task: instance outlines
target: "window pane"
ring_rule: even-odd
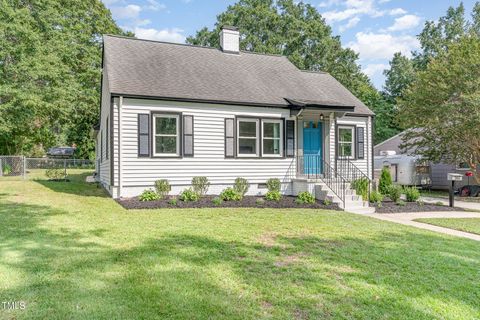
[[[339,145],[339,155],[342,157],[351,157],[352,155],[352,145],[347,143],[344,143]]]
[[[275,138],[280,138],[280,123],[264,123],[264,137]]]
[[[278,139],[264,139],[264,151],[263,149],[264,154],[269,154],[280,155],[280,140]]]
[[[240,138],[239,141],[239,153],[242,154],[256,154],[256,139],[250,139]]]
[[[156,117],[155,119],[156,123],[156,134],[175,134],[177,133],[177,129],[176,127],[177,123],[177,119],[175,118]]]
[[[257,123],[255,122],[248,122],[240,121],[239,124],[239,136],[244,137],[256,137],[256,129]]]
[[[339,141],[342,142],[353,142],[353,138],[352,131],[354,130],[345,128],[340,128],[339,131]]]
[[[155,137],[155,153],[159,154],[163,153],[176,154],[177,152],[177,138],[175,137],[170,137],[159,136]]]

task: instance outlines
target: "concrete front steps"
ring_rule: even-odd
[[[298,179],[293,181],[294,183],[293,189],[295,195],[303,191],[308,191],[315,195],[316,199],[322,201],[327,200],[337,204],[342,210],[349,212],[361,214],[368,214],[375,213],[375,207],[370,207],[368,201],[363,201],[362,197],[357,195],[355,191],[348,186],[345,192],[346,196],[345,203],[345,208],[343,202],[322,180],[316,180]]]

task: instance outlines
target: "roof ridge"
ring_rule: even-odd
[[[298,69],[302,72],[308,73],[319,74],[329,74],[328,72],[324,71],[316,71],[312,70]]]

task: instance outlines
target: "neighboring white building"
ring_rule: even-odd
[[[353,199],[347,199],[349,184],[340,184],[340,180],[351,181],[352,176],[373,177],[372,127],[374,115],[364,104],[327,73],[302,71],[295,67],[286,57],[239,51],[239,33],[235,28],[225,27],[221,34],[222,49],[218,49],[113,36],[104,36],[102,95],[100,124],[97,128],[97,177],[113,198],[138,196],[145,189],[153,187],[155,179],[169,179],[173,195],[188,187],[193,176],[207,176],[211,183],[209,193],[218,194],[238,177],[244,177],[251,183],[249,194],[264,194],[267,178],[278,178],[282,181],[284,194],[295,194],[305,188],[320,194],[319,185],[330,190],[345,203]]]

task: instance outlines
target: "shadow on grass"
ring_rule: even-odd
[[[429,319],[441,316],[420,302],[442,301],[447,307],[457,305],[455,312],[473,310],[480,313],[478,271],[480,267],[479,246],[472,242],[419,233],[383,234],[375,238],[361,239],[346,235],[331,239],[314,236],[298,237],[272,236],[268,243],[219,240],[198,234],[159,234],[159,238],[147,239],[139,246],[113,244],[104,227],[75,232],[67,227],[54,230],[48,227],[47,218],[68,213],[40,206],[22,205],[5,202],[0,205],[0,266],[4,279],[12,278],[11,283],[2,283],[1,297],[27,301],[27,310],[11,312],[0,311],[17,318],[54,318],[157,319],[257,319],[262,318],[291,319],[347,318],[364,319],[387,318],[398,319]],[[413,303],[409,298],[419,298],[418,303]]]
[[[99,184],[95,183],[88,183],[85,181],[86,177],[92,174],[91,172],[85,172],[78,174],[69,174],[67,179],[71,180],[67,182],[61,181],[52,181],[44,179],[35,179],[34,181],[42,185],[55,192],[71,194],[82,196],[108,197],[107,193]]]

